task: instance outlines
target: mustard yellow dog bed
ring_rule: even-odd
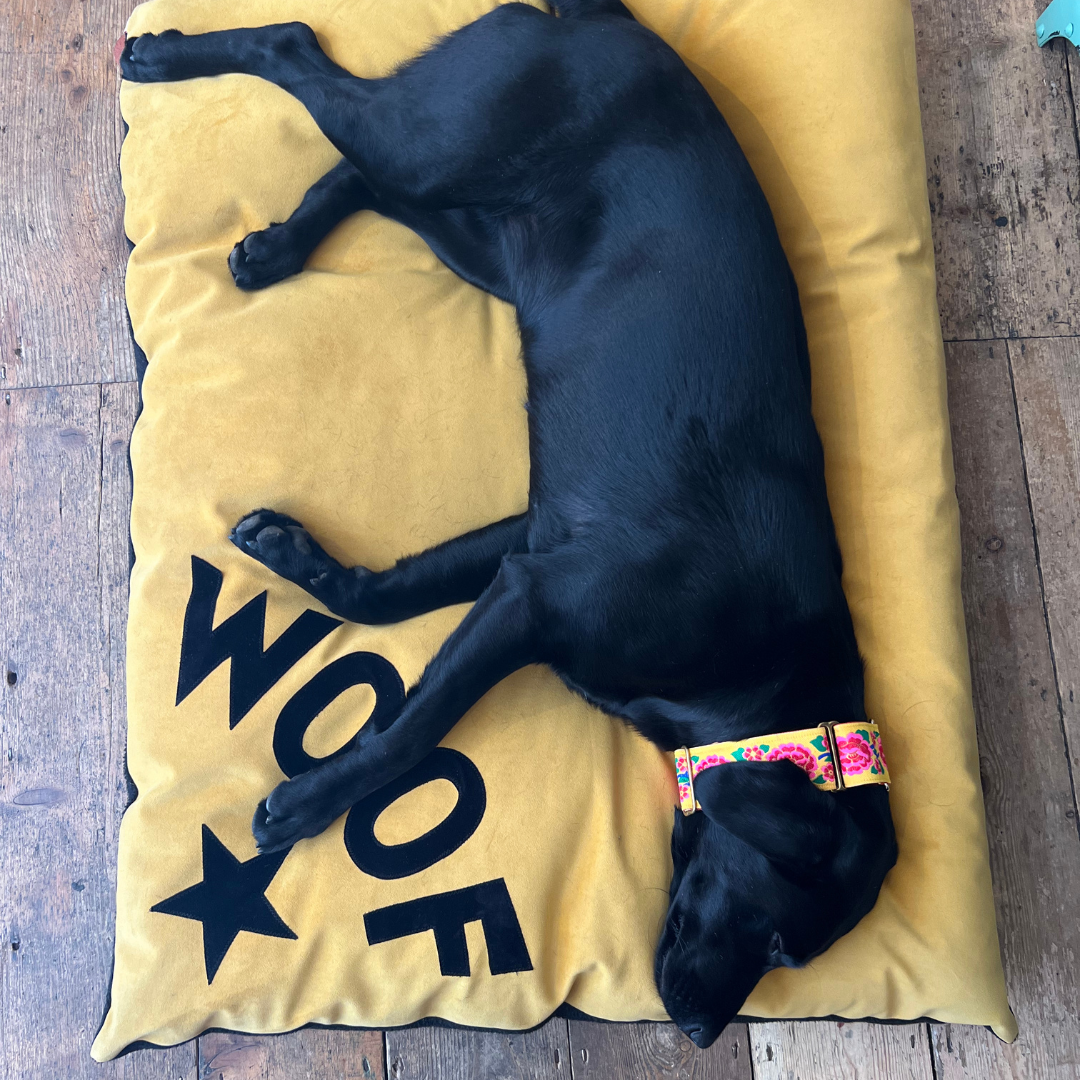
[[[501,683],[468,714],[418,774],[286,854],[257,858],[249,827],[254,806],[290,771],[339,748],[374,709],[391,708],[465,611],[457,607],[380,629],[339,624],[310,597],[239,553],[226,539],[230,526],[251,507],[268,505],[301,519],[340,561],[373,567],[524,509],[528,487],[524,381],[512,309],[455,278],[412,232],[367,212],[335,230],[300,276],[255,295],[234,288],[225,260],[238,238],[288,214],[338,156],[297,102],[267,82],[234,75],[174,84],[121,86],[126,231],[134,243],[126,289],[134,336],[149,360],[132,448],[134,561],[129,628],[129,771],[138,791],[120,830],[115,969],[109,1010],[92,1052],[101,1061],[135,1045],[179,1043],[210,1027],[277,1033],[309,1023],[386,1027],[434,1017],[465,1025],[523,1030],[565,1004],[602,1019],[664,1018],[652,977],[653,950],[666,908],[675,784],[671,759],[570,694],[546,668],[527,669]],[[807,969],[770,972],[744,1006],[747,1016],[918,1018],[988,1025],[1007,1040],[1016,1030],[1004,993],[991,895],[959,584],[958,536],[909,8],[905,0],[630,0],[634,13],[678,49],[719,103],[764,187],[799,284],[812,353],[815,416],[825,445],[830,497],[845,561],[845,585],[867,671],[868,710],[884,729],[900,855],[870,916]],[[234,0],[152,0],[133,13],[127,34],[308,21],[336,62],[361,75],[378,76],[489,8],[493,0]]]

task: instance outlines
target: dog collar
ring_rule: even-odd
[[[831,791],[873,783],[890,784],[890,777],[883,752],[881,734],[877,724],[873,721],[864,723],[826,723],[817,727],[736,741],[720,742],[688,749],[684,747],[674,752],[680,807],[684,815],[689,815],[702,808],[694,796],[694,779],[705,769],[730,762],[790,760],[804,770],[811,781],[824,790]]]

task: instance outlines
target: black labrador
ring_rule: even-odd
[[[350,621],[389,624],[442,606],[474,602],[391,721],[363,726],[347,754],[279,785],[254,816],[259,849],[272,852],[319,833],[358,800],[419,762],[490,687],[525,664],[546,663],[583,698],[633,726],[665,750],[865,718],[863,671],[841,582],[841,561],[826,496],[822,447],[811,416],[809,359],[798,297],[767,203],[740,148],[711,99],[680,58],[615,0],[554,0],[554,13],[510,2],[462,28],[387,78],[359,79],[329,60],[309,26],[297,23],[186,36],[174,31],[127,40],[121,59],[124,78],[140,83],[244,72],[271,81],[299,99],[345,159],[310,189],[291,219],[245,237],[228,260],[238,287],[257,290],[298,272],[323,237],[348,215],[370,209],[411,227],[459,276],[516,307],[527,374],[531,471],[528,510],[377,571],[338,564],[292,518],[262,509],[241,520],[231,536],[237,546]],[[796,764],[742,762],[708,770],[696,782],[704,812],[674,819],[671,903],[654,964],[659,992],[671,1017],[701,1047],[713,1042],[767,969],[804,963],[852,928],[871,907],[897,852],[886,790],[877,784],[832,794],[816,789]]]

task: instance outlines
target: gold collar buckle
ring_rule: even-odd
[[[836,790],[843,790],[845,785],[839,750],[835,732],[835,721],[824,722],[819,726],[825,731],[825,736],[833,766]]]

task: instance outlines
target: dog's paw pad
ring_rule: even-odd
[[[262,508],[250,512],[242,518],[230,532],[230,538],[241,541],[255,538],[260,531],[269,526],[273,526],[283,530],[292,527],[301,528],[300,523],[288,516],[268,509]]]
[[[304,528],[300,526],[288,526],[288,532],[291,537],[294,548],[302,554],[308,555],[312,555],[312,547],[310,541],[310,536]]]
[[[335,587],[347,572],[322,549],[301,524],[291,517],[264,508],[251,512],[239,521],[229,534],[229,538],[236,547],[281,576],[297,584],[325,602],[331,601],[336,596]]]
[[[276,525],[269,525],[259,531],[254,539],[250,539],[245,542],[247,547],[252,550],[266,552],[281,542],[287,535],[285,531]]]

